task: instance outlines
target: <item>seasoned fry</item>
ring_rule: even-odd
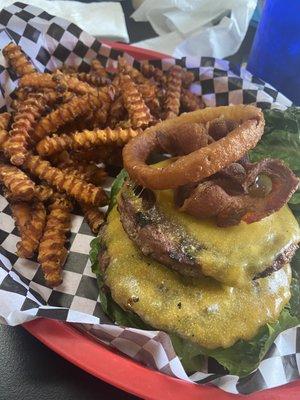
[[[63,134],[59,136],[55,135],[51,137],[47,137],[39,142],[36,147],[36,148],[40,156],[49,156],[64,150],[76,150],[89,149],[99,145],[110,144],[124,145],[132,138],[141,133],[141,129],[136,129],[136,130],[129,128],[124,129],[120,128],[117,128],[113,130],[109,128],[104,129],[86,130],[69,135]]]
[[[189,88],[189,87],[195,80],[195,76],[192,71],[187,71],[184,67],[182,70],[182,86],[185,88]]]
[[[57,80],[57,75],[53,74],[46,73],[42,73],[34,72],[35,73],[28,74],[21,77],[19,81],[19,87],[23,88],[24,87],[30,87],[39,89],[46,88],[56,89],[57,91],[62,92],[67,90],[67,86],[65,82]]]
[[[13,215],[15,216],[21,238],[21,241],[17,243],[17,256],[25,258],[31,258],[34,254],[38,247],[40,240],[42,236],[46,220],[46,211],[44,206],[42,202],[38,201],[27,207],[24,203],[18,203],[12,206]]]
[[[30,97],[38,95],[45,96],[46,98],[50,98],[55,96],[56,100],[54,99],[51,105],[53,105],[56,103],[65,103],[71,100],[75,95],[74,93],[69,91],[63,92],[61,93],[53,89],[49,88],[43,88],[36,90],[32,89],[34,88],[29,88],[25,87],[23,88],[19,88],[16,92],[17,98],[12,101],[11,106],[14,110],[18,110],[18,109],[22,103]]]
[[[7,131],[9,123],[11,116],[11,114],[6,112],[7,113],[4,113],[0,114],[0,151],[2,150],[3,144],[7,141],[8,137],[8,131]]]
[[[97,96],[98,89],[93,87],[88,84],[88,83],[80,81],[77,77],[72,76],[68,75],[64,75],[64,78],[67,85],[68,89],[75,92],[75,93],[82,94],[93,94]]]
[[[108,110],[111,100],[109,92],[105,89],[101,89],[97,91],[95,96],[87,94],[81,97],[75,97],[68,102],[62,105],[54,111],[49,114],[40,120],[38,124],[35,129],[34,138],[36,141],[40,140],[46,136],[50,133],[56,132],[59,127],[69,122],[73,121],[76,117],[81,116],[87,113],[91,110],[98,108],[102,108],[104,110]]]
[[[27,59],[25,55],[22,51],[21,47],[13,43],[9,43],[3,50],[3,54],[4,56],[8,61],[11,66],[19,76],[22,76],[35,72],[36,70],[32,63]]]
[[[99,60],[95,59],[91,62],[91,72],[97,74],[97,76],[103,77],[107,77],[108,75],[108,74],[104,66],[102,66],[101,62]]]
[[[108,125],[113,128],[119,121],[125,119],[128,114],[126,109],[125,108],[123,98],[122,96],[118,96],[111,105],[109,112],[109,121]]]
[[[161,84],[166,84],[167,77],[166,76],[162,70],[152,65],[147,62],[143,62],[141,65],[141,70],[144,76],[148,78],[154,78],[155,81]]]
[[[106,128],[102,130],[101,129],[90,131],[86,130],[81,132],[77,132],[72,135],[74,141],[73,148],[75,150],[88,149],[97,146],[105,144],[110,144],[123,145],[128,142],[128,141],[142,132],[142,129],[134,129],[130,128],[126,129],[117,128],[113,130],[109,128]]]
[[[67,89],[81,95],[86,94],[92,94],[97,95],[97,88],[92,87],[88,83],[80,81],[77,77],[72,76],[60,73],[55,74],[41,73],[34,73],[22,76],[19,82],[20,87],[25,87],[46,88],[51,88],[55,89],[59,91],[66,91]]]
[[[67,250],[65,247],[66,239],[66,235],[70,228],[70,223],[72,206],[71,202],[61,195],[56,195],[53,202],[49,207],[49,213],[43,235],[40,242],[39,248],[38,261],[41,265],[47,286],[53,287],[59,285],[62,281],[61,270],[67,256]]]
[[[146,105],[136,85],[130,77],[129,75],[122,75],[120,80],[122,95],[125,107],[127,109],[131,123],[133,128],[147,127],[153,119],[150,113],[149,109]]]
[[[18,166],[22,165],[27,155],[28,151],[27,149],[34,135],[34,129],[36,122],[40,117],[41,113],[51,104],[57,100],[57,94],[53,91],[43,94],[38,93],[31,95],[19,105],[18,109],[14,117],[14,121],[9,134],[9,138],[4,145],[5,154],[10,158],[11,163]]]
[[[97,186],[101,185],[105,180],[107,178],[107,174],[104,168],[96,166],[95,164],[85,163],[81,162],[76,164],[69,166],[64,169],[64,172],[70,175],[70,176],[74,176],[84,180],[89,183],[91,183]]]
[[[53,195],[53,190],[50,186],[42,184],[40,185],[36,185],[35,188],[35,198],[40,201],[45,202],[49,200]]]
[[[158,100],[157,93],[157,87],[154,85],[150,83],[143,83],[145,84],[141,84],[137,87],[142,96],[147,106],[149,107],[151,114],[156,115],[160,108],[159,98]]]
[[[181,107],[182,111],[186,112],[195,111],[195,110],[205,108],[205,105],[201,97],[193,93],[186,89],[182,88],[180,99]]]
[[[106,76],[100,76],[95,73],[90,73],[80,72],[82,73],[77,73],[69,74],[69,76],[74,77],[75,77],[80,80],[80,81],[85,82],[93,86],[98,87],[105,86],[111,83],[111,80]]]
[[[165,119],[175,118],[179,113],[180,103],[180,97],[182,82],[182,69],[180,66],[174,65],[168,72],[166,88],[166,96],[164,104],[165,115]]]
[[[97,207],[90,206],[84,205],[86,204],[81,204],[81,207],[84,214],[84,218],[86,219],[88,224],[90,227],[91,231],[96,235],[99,231],[100,227],[104,221],[104,213],[100,211]]]
[[[42,160],[39,156],[29,155],[24,163],[24,167],[32,174],[40,178],[59,191],[64,192],[78,201],[97,206],[102,206],[107,204],[107,196],[103,189],[86,182],[84,180],[68,175],[58,168],[52,166],[48,161]]]
[[[145,83],[146,80],[142,73],[137,69],[130,65],[125,58],[126,57],[120,57],[119,55],[118,62],[118,71],[122,74],[129,75],[130,77],[135,83],[140,84]]]
[[[20,79],[11,106],[14,112],[0,114],[0,182],[3,186],[5,195],[12,207],[21,238],[18,244],[18,255],[22,257],[31,257],[39,245],[38,259],[44,272],[47,285],[54,287],[62,282],[61,269],[67,254],[65,247],[66,236],[70,223],[71,201],[76,200],[92,231],[97,234],[105,216],[98,208],[107,205],[107,194],[101,186],[107,178],[106,170],[113,174],[117,173],[123,166],[122,152],[125,145],[147,128],[163,119],[172,117],[183,111],[195,110],[202,107],[201,99],[186,90],[194,79],[194,75],[179,66],[174,66],[168,71],[163,71],[145,62],[138,70],[124,57],[119,57],[117,71],[108,72],[98,59],[91,60],[91,68],[84,72],[79,72],[78,68],[65,65],[51,73],[38,73],[19,46],[11,43],[2,52]],[[43,203],[49,207],[46,211]]]
[[[11,114],[7,112],[3,112],[5,113],[0,114],[0,131],[5,130],[9,129],[8,128],[9,123],[11,116]]]
[[[0,163],[0,179],[1,183],[5,186],[8,191],[11,192],[15,199],[27,201],[31,201],[34,197],[35,191],[35,185],[26,174],[14,166]]]
[[[45,202],[49,200],[53,195],[53,189],[47,185],[42,184],[40,185],[35,185],[35,190],[33,200],[36,200],[41,202]],[[15,202],[21,203],[21,201],[13,195],[13,193],[6,189],[4,189],[4,195],[6,199],[10,202],[12,202],[17,203]],[[27,203],[30,204],[30,202]]]
[[[63,150],[72,149],[74,146],[74,142],[72,136],[66,134],[63,134],[59,135],[54,135],[50,137],[47,136],[43,139],[37,143],[36,148],[37,151],[40,156],[50,156],[54,154],[62,152]]]

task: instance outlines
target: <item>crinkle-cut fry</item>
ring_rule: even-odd
[[[147,106],[149,107],[151,114],[155,114],[159,111],[160,107],[160,103],[159,100],[157,96],[157,87],[151,83],[149,82],[147,83],[141,84],[137,87],[142,96]]]
[[[54,193],[53,189],[49,186],[44,184],[40,184],[35,186],[35,198],[40,201],[45,202],[52,198],[52,197]]]
[[[55,74],[43,73],[33,72],[35,73],[28,74],[21,77],[19,81],[19,87],[23,88],[24,87],[28,87],[40,89],[47,88],[54,89],[61,93],[67,90],[68,86],[61,76],[60,74]]]
[[[0,114],[0,130],[7,130],[8,128],[11,116],[12,115],[8,112],[3,112],[5,113]]]
[[[106,90],[99,89],[96,96],[88,94],[81,97],[75,97],[68,102],[62,105],[40,120],[35,129],[33,137],[36,142],[46,137],[49,133],[53,133],[57,131],[59,127],[69,122],[73,121],[76,117],[81,116],[87,113],[91,110],[98,108],[108,109],[111,100],[109,95]]]
[[[129,64],[127,60],[123,57],[119,56],[118,59],[118,69],[119,73],[127,75],[131,76],[130,77],[135,83],[140,84],[145,83],[147,80],[139,70]]]
[[[52,74],[46,73],[34,73],[22,76],[19,81],[19,86],[23,87],[48,88],[52,88],[57,90],[61,92],[68,90],[82,95],[87,94],[92,94],[97,95],[97,88],[93,87],[87,83],[81,81],[77,78],[73,76],[68,75],[61,73]]]
[[[17,256],[24,258],[31,258],[34,254],[37,249],[44,230],[46,219],[46,211],[43,203],[39,201],[34,201],[30,206],[30,215],[24,226],[20,226],[19,230],[21,238],[21,241],[17,243]],[[14,214],[14,208],[13,211]]]
[[[86,130],[81,132],[75,132],[72,136],[74,141],[73,148],[75,150],[89,149],[93,147],[106,144],[124,145],[131,139],[141,133],[143,131],[140,129],[135,129],[129,128],[127,129],[117,128],[113,130],[109,128],[102,129],[104,130],[99,129],[91,131]]]
[[[82,210],[85,218],[91,230],[94,234],[98,234],[99,230],[101,226],[104,221],[104,213],[99,210],[99,208],[92,206],[88,206],[84,204],[80,204]]]
[[[62,196],[56,195],[52,203],[49,207],[49,211],[43,235],[40,242],[38,256],[38,261],[41,265],[42,270],[45,278],[46,284],[51,287],[59,285],[62,281],[61,271],[67,256],[67,250],[65,247],[66,239],[67,241],[66,235],[70,228],[72,204],[66,197]]]
[[[49,88],[43,88],[39,90],[34,90],[31,88],[23,87],[25,88],[19,88],[16,92],[17,98],[12,101],[11,106],[14,110],[18,110],[18,109],[23,103],[26,100],[30,97],[35,96],[39,94],[46,97],[55,96],[56,98],[55,104],[56,103],[65,103],[69,101],[75,96],[77,96],[72,92],[68,91],[61,93],[53,89]]]
[[[69,135],[63,134],[59,136],[55,135],[45,138],[38,143],[36,147],[37,152],[42,156],[49,156],[67,150],[76,150],[76,151],[93,148],[93,147],[108,144],[124,145],[132,138],[138,135],[143,130],[139,129],[125,128],[126,129],[118,128],[114,129],[108,128],[103,129],[87,130],[80,132],[76,132]]]
[[[195,80],[195,76],[193,72],[191,71],[187,71],[184,67],[182,70],[182,86],[185,88],[189,88],[189,87]]]
[[[205,108],[205,105],[201,97],[201,96],[195,94],[186,89],[182,88],[180,99],[181,107],[182,110],[186,112],[195,111],[195,110]]]
[[[48,201],[52,197],[54,192],[53,190],[50,186],[43,184],[37,185],[39,184],[35,185],[35,191],[33,200],[44,202]],[[4,195],[6,199],[10,202],[16,202],[20,203],[20,199],[19,201],[9,190],[5,189],[4,191]],[[28,204],[30,204],[29,201]]]
[[[5,58],[6,58],[13,69],[14,69],[18,76],[23,76],[27,74],[34,73],[36,70],[32,63],[27,59],[20,46],[17,45],[13,43],[9,43],[3,50],[3,54]]]
[[[97,74],[97,76],[104,77],[108,77],[108,73],[105,68],[101,63],[99,60],[95,59],[91,61],[91,72]]]
[[[78,73],[73,73],[68,75],[79,79],[80,81],[85,82],[95,87],[100,87],[105,86],[109,84],[111,84],[111,80],[106,76],[100,76],[95,73],[90,73],[82,72]]]
[[[125,108],[127,109],[131,123],[133,128],[147,127],[153,119],[149,109],[145,103],[140,92],[138,90],[137,86],[130,77],[129,75],[121,75],[120,80],[121,90]]]
[[[30,154],[25,161],[24,166],[31,174],[38,177],[59,191],[64,192],[75,199],[79,202],[85,202],[83,203],[99,206],[107,205],[107,196],[104,190],[89,183],[81,179],[79,179],[73,176],[69,176],[58,168],[54,167],[47,161],[42,159],[38,156],[32,155]]]
[[[86,82],[80,81],[77,77],[68,75],[64,75],[64,79],[67,85],[68,89],[75,92],[75,93],[82,94],[93,94],[97,97],[97,89]]]
[[[34,130],[36,122],[49,105],[54,103],[57,99],[57,94],[54,92],[50,92],[43,94],[33,94],[20,104],[14,117],[14,121],[9,132],[9,137],[4,146],[5,153],[9,157],[12,164],[19,166],[23,164],[28,152],[28,147],[31,142],[34,135]]]
[[[3,149],[3,146],[7,141],[9,137],[9,135],[7,130],[0,130],[0,151],[4,150]]]
[[[164,105],[165,115],[165,119],[175,118],[179,113],[180,105],[180,98],[182,83],[182,67],[175,65],[169,69],[167,78],[166,89],[166,95]]]
[[[147,62],[143,62],[141,65],[141,71],[143,75],[147,78],[152,78],[157,82],[164,85],[165,83],[166,85],[167,77],[162,70],[152,65]]]
[[[0,114],[0,152],[2,149],[3,144],[7,141],[9,135],[8,134],[8,128],[11,116],[11,114],[7,112]]]
[[[115,99],[113,103],[112,103],[109,111],[108,124],[110,127],[114,128],[116,125],[120,120],[124,120],[128,114],[127,110],[125,108],[123,98],[121,95]]]
[[[35,184],[26,174],[16,167],[11,165],[0,163],[0,181],[6,188],[10,192],[11,192],[15,199],[27,201],[31,201],[34,197],[35,191]]]
[[[81,162],[67,167],[64,170],[65,173],[71,176],[74,176],[84,180],[89,183],[91,183],[97,186],[101,185],[106,179],[107,178],[107,174],[104,168],[96,166],[95,164],[85,163]]]
[[[19,232],[20,236],[22,237],[26,225],[29,221],[31,217],[31,205],[29,202],[19,201],[14,201],[11,197],[10,193],[6,193],[6,195],[5,196],[10,203],[10,208],[11,208],[14,220]]]
[[[62,134],[60,135],[46,136],[45,138],[41,140],[37,143],[36,148],[37,151],[40,156],[46,157],[50,156],[54,154],[60,153],[65,150],[72,149],[73,147],[74,142],[72,136],[66,134]]]

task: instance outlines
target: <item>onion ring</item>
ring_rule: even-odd
[[[139,136],[130,141],[124,148],[123,153],[124,166],[132,180],[144,187],[154,190],[165,189],[173,189],[188,183],[199,181],[212,175],[243,157],[246,152],[255,147],[263,133],[264,123],[264,118],[261,110],[256,107],[249,105],[237,105],[212,108],[207,108],[183,115],[156,125],[146,130]],[[167,166],[159,168],[154,168],[146,164],[147,160],[152,153],[162,151],[158,138],[158,134],[173,135],[179,125],[185,123],[200,123],[205,124],[221,116],[241,123],[238,127],[219,140],[179,158],[171,164]]]

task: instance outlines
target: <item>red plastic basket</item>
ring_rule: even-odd
[[[263,400],[300,400],[300,380],[277,388],[266,390],[247,396],[229,394],[213,386],[192,384],[169,376],[148,368],[138,363],[107,346],[96,341],[76,329],[71,325],[54,320],[38,319],[24,324],[25,329],[44,344],[63,357],[85,371],[119,388],[148,400],[197,400],[234,400],[240,399]],[[147,59],[161,59],[167,57],[163,54],[119,43],[105,41],[105,43],[118,50],[125,51],[138,60]]]

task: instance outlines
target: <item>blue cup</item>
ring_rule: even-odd
[[[300,0],[266,0],[263,9],[261,19],[258,26],[248,63],[247,68],[253,75],[258,77],[269,83],[291,100],[296,105],[300,105]]]

